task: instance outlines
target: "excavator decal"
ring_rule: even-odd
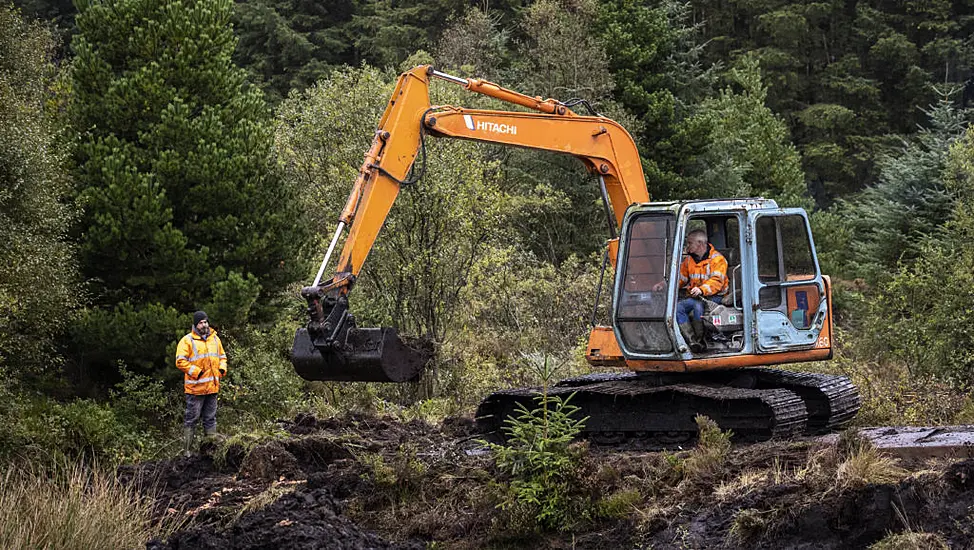
[[[517,135],[517,126],[501,123],[478,121],[476,124],[476,130],[482,130],[495,133],[504,134]],[[470,116],[466,115],[465,118]]]

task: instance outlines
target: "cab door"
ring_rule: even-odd
[[[758,354],[807,349],[815,346],[829,316],[826,289],[819,266],[806,213],[801,209],[775,209],[771,211],[750,211],[749,216],[749,229],[748,242],[752,271],[751,299],[755,313],[752,322],[752,337]]]

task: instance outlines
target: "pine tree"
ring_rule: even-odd
[[[854,237],[852,244],[852,255],[849,259],[850,272],[874,282],[886,281],[900,261],[908,265],[920,254],[926,239],[940,234],[942,224],[949,217],[954,204],[954,194],[947,188],[944,173],[951,145],[962,136],[966,125],[966,113],[955,107],[949,95],[944,93],[942,99],[925,112],[930,117],[929,127],[924,127],[912,138],[903,140],[899,149],[879,158],[879,181],[859,194],[855,199],[844,203],[844,216],[850,222]]]
[[[739,66],[728,71],[729,84],[717,96],[703,102],[687,123],[688,128],[709,132],[708,143],[698,157],[696,166],[691,166],[691,176],[686,178],[688,198],[703,197],[740,197],[761,196],[776,199],[781,206],[811,206],[807,196],[799,156],[789,137],[788,129],[782,120],[766,106],[768,89],[762,80],[757,60],[751,55],[742,59]]]
[[[877,357],[881,359],[891,358],[903,362],[914,375],[932,374],[968,391],[974,379],[974,333],[969,329],[974,320],[974,311],[967,305],[974,302],[974,287],[971,283],[974,254],[970,245],[974,237],[974,126],[958,132],[945,132],[952,137],[948,150],[922,151],[914,145],[909,154],[929,165],[932,152],[943,170],[937,172],[936,184],[929,179],[921,183],[928,189],[945,190],[952,202],[935,239],[926,238],[909,241],[902,234],[896,235],[915,257],[912,262],[900,262],[871,304],[872,315],[868,317],[866,327]],[[956,120],[957,112],[943,106],[930,114],[937,122],[926,137],[945,131],[935,129],[946,121]],[[933,221],[927,218],[910,227],[914,232]],[[918,183],[916,172],[902,179]],[[943,139],[931,139],[932,143],[946,144]],[[933,174],[921,166],[919,173]],[[938,194],[927,191],[928,197]]]
[[[344,64],[355,65],[357,61],[350,24],[357,5],[353,0],[331,0],[327,3],[308,0],[254,0],[237,3],[233,21],[235,31],[240,39],[233,58],[240,65],[249,69],[259,82],[269,99],[276,102],[287,96],[291,89],[303,89],[336,67]]]
[[[76,53],[74,121],[79,141],[76,156],[80,189],[78,200],[84,209],[79,239],[83,270],[91,285],[94,309],[77,328],[78,345],[101,353],[86,358],[100,372],[110,371],[117,359],[146,368],[165,365],[171,360],[165,351],[172,338],[188,326],[188,312],[205,307],[217,327],[234,327],[248,321],[265,321],[274,317],[273,302],[285,286],[307,271],[299,257],[306,229],[294,186],[281,179],[272,158],[273,127],[260,91],[246,84],[245,73],[230,62],[236,41],[229,25],[233,7],[231,0],[113,0],[112,2],[79,1],[78,36],[73,44]]]
[[[609,60],[609,67],[615,83],[613,97],[638,118],[642,130],[635,136],[640,146],[651,196],[665,200],[676,196],[689,187],[680,175],[686,173],[687,165],[707,146],[708,132],[704,129],[687,127],[686,122],[696,104],[712,93],[716,79],[714,66],[704,67],[701,61],[703,49],[697,42],[700,32],[699,26],[690,24],[689,6],[681,2],[667,0],[651,5],[633,0],[612,0],[601,3],[597,26]]]

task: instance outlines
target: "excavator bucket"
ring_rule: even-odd
[[[403,340],[395,328],[383,327],[379,328],[349,328],[345,333],[344,341],[316,346],[307,328],[298,328],[293,345],[291,359],[297,373],[306,380],[327,381],[392,382],[397,383],[414,381],[419,378],[426,364],[433,355],[433,347],[431,342],[421,339]]]

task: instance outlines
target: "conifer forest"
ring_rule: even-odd
[[[952,0],[15,0],[0,4],[0,465],[0,548],[451,548],[835,548],[974,548],[974,96],[974,1]],[[292,341],[310,319],[302,288],[312,284],[342,214],[401,73],[425,64],[460,79],[477,79],[616,122],[631,135],[652,202],[763,198],[806,212],[817,261],[830,286],[830,359],[782,365],[789,371],[846,378],[859,392],[859,413],[831,433],[750,442],[705,413],[691,415],[693,438],[650,447],[585,438],[588,412],[576,396],[554,390],[558,380],[611,371],[586,361],[592,324],[612,326],[616,309],[608,243],[616,231],[597,176],[572,155],[420,134],[422,150],[386,217],[347,301],[357,327],[390,327],[430,345],[431,357],[419,379],[405,384],[303,379],[292,364]],[[184,445],[184,375],[173,362],[202,310],[223,343],[228,369],[219,386],[218,431]],[[503,438],[482,433],[474,414],[492,391],[537,386],[539,393],[504,421]],[[870,434],[923,428],[923,439],[946,431],[972,443],[942,451],[885,449]],[[523,108],[431,78],[431,105],[526,112]],[[342,239],[324,278],[332,276]]]

